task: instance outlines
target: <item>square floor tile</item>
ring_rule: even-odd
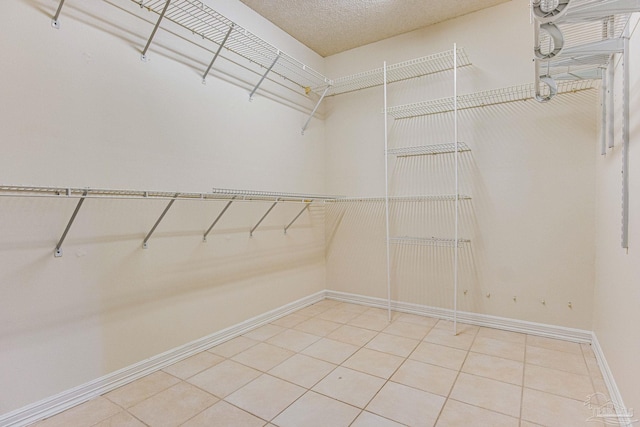
[[[309,317],[314,317],[331,308],[331,306],[323,305],[311,305],[297,311],[296,314],[297,314]]]
[[[459,401],[511,416],[518,417],[520,413],[522,387],[505,383],[490,379],[464,373],[460,373],[452,391],[450,397]]]
[[[342,325],[339,323],[317,318],[311,318],[311,319],[304,321],[297,325],[296,325],[295,329],[308,333],[322,337],[327,335],[337,329]]]
[[[386,317],[379,316],[368,314],[365,311],[364,313],[356,317],[348,322],[349,325],[366,329],[377,331],[381,331],[387,327],[388,327],[390,323]]]
[[[38,423],[33,427],[88,427],[107,419],[121,412],[122,408],[110,401],[102,397],[98,397],[89,401],[72,408],[66,411]]]
[[[228,358],[233,356],[259,343],[259,341],[255,340],[242,336],[237,337],[216,346],[208,350],[209,352]]]
[[[432,327],[408,322],[399,321],[395,321],[388,326],[382,332],[386,334],[390,334],[418,340],[422,340],[426,335]]]
[[[343,310],[353,312],[353,313],[360,314],[366,311],[369,307],[359,304],[348,303],[344,302],[345,303],[341,303],[338,307]]]
[[[449,393],[456,379],[458,372],[453,370],[412,360],[407,359],[400,367],[391,378],[392,381],[416,388],[446,397]]]
[[[223,398],[256,378],[260,375],[259,371],[230,360],[226,360],[188,379],[187,381],[209,392],[218,397]]]
[[[266,324],[266,325],[259,327],[248,332],[243,335],[244,337],[258,341],[265,341],[279,333],[283,332],[286,328],[277,325],[271,324]]]
[[[364,408],[378,391],[385,383],[384,379],[346,368],[339,366],[311,389],[314,391],[360,408]]]
[[[303,388],[269,375],[264,374],[230,395],[225,400],[230,403],[265,420],[270,420],[286,408],[307,391]]]
[[[532,346],[527,345],[526,352],[526,363],[583,375],[590,375],[584,358],[582,354],[578,354]]]
[[[340,308],[332,308],[318,315],[316,318],[323,319],[339,323],[346,323],[357,316],[358,316],[358,313]]]
[[[462,368],[462,372],[493,379],[521,386],[523,382],[524,368],[524,363],[516,361],[483,354],[470,352]]]
[[[365,345],[366,348],[391,354],[402,357],[406,357],[410,355],[420,342],[419,340],[407,338],[395,335],[380,333]]]
[[[265,372],[279,364],[290,357],[295,353],[289,350],[266,343],[260,343],[232,357],[231,359],[245,365],[259,370]]]
[[[298,324],[304,321],[309,319],[309,317],[301,315],[297,313],[293,313],[286,316],[280,318],[270,323],[274,325],[286,328],[293,328]]]
[[[477,336],[479,337],[490,338],[514,343],[525,344],[527,336],[525,334],[502,330],[492,328],[480,327]]]
[[[588,397],[594,393],[592,382],[590,377],[533,365],[527,365],[525,369],[525,379],[524,386],[533,389],[585,401]]]
[[[403,425],[396,422],[372,413],[365,411],[363,411],[356,419],[351,425],[350,427],[403,427]]]
[[[182,425],[182,427],[233,427],[237,426],[248,427],[264,427],[265,421],[224,401],[219,401]]]
[[[559,351],[567,352],[579,355],[583,353],[579,343],[570,342],[565,340],[561,340],[538,336],[532,335],[527,335],[527,345]]]
[[[354,407],[319,394],[311,391],[309,391],[301,397],[274,419],[274,423],[281,427],[346,427],[350,425],[354,419],[358,416],[360,409]]]
[[[122,411],[118,414],[111,417],[99,423],[94,425],[93,427],[146,427],[146,425],[137,419],[127,412]]]
[[[404,313],[397,313],[397,316],[394,317],[394,322],[397,321],[407,322],[430,327],[431,328],[435,326],[438,322],[440,320],[432,317],[423,316],[414,314]]]
[[[444,397],[436,395],[420,390],[392,382],[387,382],[374,398],[367,407],[367,411],[371,412],[409,426],[433,426],[438,415],[445,401]]]
[[[334,340],[351,344],[358,346],[363,346],[378,334],[374,331],[348,325],[343,325],[331,333],[326,337]]]
[[[157,426],[164,426],[168,427],[180,425],[197,414],[218,401],[217,398],[185,382],[182,382],[161,392],[129,409],[129,412],[148,425]]]
[[[173,364],[163,369],[166,372],[178,378],[185,379],[190,377],[225,360],[223,357],[208,352],[204,351],[181,361]]]
[[[470,349],[472,352],[481,353],[503,358],[515,360],[520,362],[524,361],[525,351],[525,346],[524,342],[518,343],[506,341],[490,338],[477,336]]]
[[[293,351],[298,352],[320,339],[322,337],[293,329],[288,329],[267,340],[267,343]]]
[[[325,338],[323,338],[302,351],[302,354],[310,356],[336,364],[340,364],[343,362],[359,349],[358,347],[351,344],[340,342]]]
[[[545,426],[552,427],[577,427],[598,426],[598,423],[587,422],[587,419],[593,415],[592,410],[581,401],[555,395],[527,388],[524,388],[522,411],[522,419],[528,421]]]
[[[336,368],[336,365],[330,363],[322,360],[301,354],[296,354],[267,372],[274,376],[288,381],[306,388],[311,388],[331,371]]]
[[[519,419],[453,400],[449,399],[446,403],[435,427],[459,427],[463,426],[486,427],[519,427]]]
[[[480,328],[479,326],[467,324],[465,323],[457,322],[457,335],[463,334],[476,335]],[[454,326],[454,321],[448,320],[440,319],[434,327],[434,328],[449,332],[453,334]]]
[[[161,371],[153,373],[133,382],[119,388],[104,395],[108,399],[124,408],[128,408],[180,382],[178,378]]]
[[[405,359],[397,356],[365,348],[361,348],[342,364],[343,366],[379,377],[387,379],[395,372]]]
[[[446,328],[438,328],[437,325],[425,336],[424,341],[432,343],[460,349],[463,350],[468,350],[471,346],[475,338],[475,334],[471,333],[460,333],[457,335],[453,335],[452,329]]]
[[[408,358],[455,370],[460,370],[467,355],[468,351],[422,341]]]

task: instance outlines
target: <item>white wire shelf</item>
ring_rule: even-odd
[[[389,197],[389,202],[420,202],[443,201],[456,201],[456,194],[453,195],[427,195],[405,196],[393,196]],[[346,203],[361,202],[368,203],[385,202],[385,197],[344,197],[331,200],[326,200],[327,202],[336,203]],[[458,196],[458,200],[471,200],[471,196],[460,194]]]
[[[387,84],[420,77],[454,69],[453,49],[431,55],[402,62],[387,66]],[[377,68],[375,69],[334,79],[330,88],[326,96],[337,95],[373,87],[380,86],[383,84],[383,68]],[[459,47],[457,54],[458,67],[462,67],[472,65],[464,49]],[[324,88],[319,87],[314,90],[319,91]]]
[[[456,152],[455,143],[445,143],[443,144],[434,144],[419,146],[405,147],[395,148],[387,150],[387,154],[396,156],[397,157],[406,157],[415,156],[432,155],[454,153]],[[472,150],[464,143],[459,141],[458,146],[458,152],[467,152]]]
[[[518,101],[523,101],[535,98],[535,91],[534,84],[527,84],[462,95],[458,96],[458,110],[470,109]],[[440,114],[454,111],[454,97],[445,98],[404,105],[391,107],[387,109],[387,113],[392,117],[396,119],[404,119],[428,115]],[[596,80],[583,80],[579,81],[566,81],[558,83],[558,94],[567,94],[597,88],[600,83]]]
[[[126,190],[82,188],[51,187],[15,186],[0,186],[0,197],[43,197],[66,198],[96,198],[113,199],[182,200],[201,200],[210,201],[223,200],[246,201],[271,201],[308,203],[336,198],[336,196],[258,191],[222,189],[214,188],[211,193],[176,192],[158,191]]]
[[[331,81],[321,74],[290,56],[209,7],[200,0],[172,0],[165,13],[165,18],[218,45],[224,44],[226,49],[266,69],[271,68],[272,72],[288,80],[305,89],[316,87],[326,86]],[[143,7],[160,15],[165,7],[166,0],[131,0]],[[229,36],[223,44],[228,32]]]
[[[403,245],[425,246],[442,247],[456,247],[456,240],[454,239],[437,238],[433,237],[429,238],[411,237],[393,237],[389,239],[390,244]],[[457,242],[458,242],[457,246],[460,247],[471,242],[470,240],[466,239],[458,239]]]

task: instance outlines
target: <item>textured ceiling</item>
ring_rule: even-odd
[[[245,4],[310,48],[322,56],[327,56],[421,28],[456,17],[505,2],[510,0],[240,0]]]

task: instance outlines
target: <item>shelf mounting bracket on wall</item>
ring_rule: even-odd
[[[65,239],[67,234],[71,227],[88,193],[85,191],[82,196],[79,200],[73,213],[64,231],[55,248],[54,253],[54,257],[62,257],[63,253],[62,249],[62,245]],[[67,190],[68,197],[71,193],[71,191]]]
[[[211,225],[206,231],[203,236],[203,242],[207,242],[207,237],[208,235],[221,218],[233,202],[235,198],[235,197],[231,200],[229,200],[223,209],[216,218]]]
[[[164,7],[160,15],[145,46],[142,52],[141,56],[141,60],[146,62],[148,59],[146,55],[147,52],[163,18],[164,18],[166,12],[170,4],[171,0],[166,0]]]
[[[171,207],[180,193],[176,193],[172,199],[171,199],[158,219],[152,228],[146,236],[144,240],[142,245],[143,249],[147,249],[148,248],[148,244],[147,243],[150,238]]]
[[[328,85],[323,92],[321,96],[315,106],[306,122],[302,128],[302,135],[304,135],[304,133],[320,105],[323,100],[331,87],[331,85]]]
[[[258,83],[256,85],[251,92],[249,96],[249,100],[251,101],[253,97],[254,94],[259,87],[262,83],[268,74],[272,69],[275,65],[279,59],[281,54],[278,52],[277,56],[262,76]]]
[[[263,221],[278,203],[280,199],[276,199],[276,200],[270,207],[258,222],[250,231],[250,237],[254,236],[253,235],[253,233],[257,228]]]
[[[293,225],[296,221],[309,207],[313,201],[313,199],[305,204],[305,206],[295,217],[284,229],[284,234],[286,234],[288,229]]]
[[[65,0],[60,0],[60,2],[56,12],[52,20],[51,24],[53,28],[58,29],[60,28],[59,17],[60,14]]]
[[[206,84],[206,78],[212,67],[214,63],[218,57],[221,51],[228,39],[236,24],[232,23],[229,29],[224,38],[220,44],[213,58],[208,67],[203,75],[202,82],[204,84]]]

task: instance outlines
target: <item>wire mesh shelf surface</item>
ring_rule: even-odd
[[[387,154],[394,155],[398,157],[404,157],[441,154],[455,153],[456,150],[455,143],[446,143],[442,144],[435,144],[419,146],[405,147],[394,148],[387,150]],[[467,152],[472,150],[463,142],[458,142],[458,152]]]
[[[470,109],[511,102],[528,100],[535,97],[535,89],[534,84],[528,84],[496,89],[458,96],[458,110]],[[411,104],[391,107],[387,109],[387,113],[396,119],[402,119],[435,114],[440,114],[454,111],[454,97],[449,97],[440,99],[427,101]],[[579,81],[565,81],[558,83],[558,94],[566,94],[596,88],[599,84],[597,80],[583,80]]]
[[[456,247],[456,239],[437,238],[433,237],[429,238],[411,237],[403,236],[405,237],[393,237],[389,239],[390,244],[403,245],[426,246],[445,247]],[[467,239],[457,239],[457,246],[459,247],[465,244],[469,244],[471,241]]]
[[[392,83],[450,70],[454,68],[454,64],[453,49],[423,57],[410,60],[387,66],[387,83]],[[341,94],[377,86],[381,86],[384,82],[384,71],[382,67],[352,75],[338,78],[332,81],[332,85],[327,94],[329,96]],[[457,51],[457,67],[472,65],[464,49],[460,47]],[[316,91],[323,89],[319,87]]]
[[[418,202],[441,201],[456,201],[456,194],[446,194],[444,195],[426,195],[404,196],[391,196],[387,199],[392,203],[399,202]],[[385,202],[385,197],[345,197],[329,200],[326,202],[339,203],[368,202]],[[471,196],[460,194],[458,196],[458,200],[470,200]]]
[[[169,20],[218,45],[222,43],[231,28],[231,31],[224,47],[242,57],[267,69],[276,61],[271,71],[303,88],[325,86],[329,83],[329,79],[268,43],[209,7],[199,0],[172,0],[168,7],[164,17]],[[166,4],[166,0],[132,0],[141,6],[160,15]]]

